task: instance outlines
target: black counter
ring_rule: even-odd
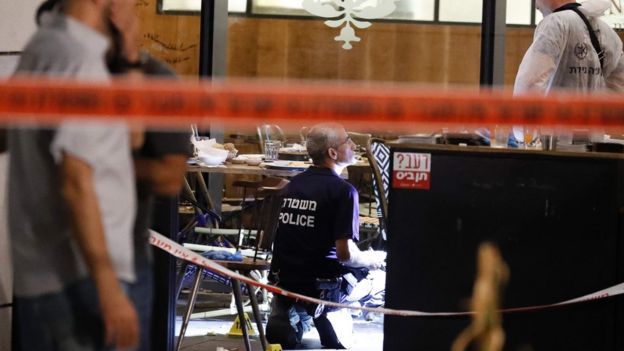
[[[478,244],[487,239],[497,244],[510,268],[510,279],[503,297],[503,307],[521,307],[555,303],[591,293],[624,281],[622,255],[624,251],[622,218],[624,161],[621,155],[589,153],[580,154],[448,146],[391,144],[392,153],[391,174],[399,153],[402,160],[417,155],[421,169],[428,159],[430,169],[416,174],[417,183],[407,174],[398,175],[402,180],[393,179],[389,195],[387,307],[433,312],[466,310],[475,274],[476,254]],[[624,350],[624,300],[617,297],[599,301],[541,311],[503,315],[503,321],[507,339],[505,350]],[[469,318],[409,318],[386,316],[384,350],[449,350],[453,340],[469,322]],[[414,187],[397,188],[401,184]]]

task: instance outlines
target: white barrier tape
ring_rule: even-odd
[[[150,244],[155,246],[167,252],[175,257],[182,259],[209,270],[257,287],[263,288],[273,293],[283,295],[283,296],[316,304],[321,304],[328,306],[379,313],[386,315],[390,315],[412,317],[416,316],[425,317],[433,317],[466,316],[471,315],[475,312],[427,312],[407,310],[401,310],[386,308],[376,308],[352,306],[333,302],[326,301],[291,292],[272,285],[262,283],[228,269],[211,260],[204,257],[186,248],[166,237],[150,229]],[[501,313],[523,312],[541,310],[561,306],[574,304],[603,299],[619,295],[624,294],[624,282],[614,286],[580,297],[557,303],[536,306],[501,309]]]

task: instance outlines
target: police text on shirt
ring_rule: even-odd
[[[283,198],[282,211],[279,216],[279,221],[284,224],[306,227],[314,227],[315,218],[314,214],[316,211],[317,205],[316,201],[287,198]],[[300,213],[291,212],[288,210],[295,210]]]

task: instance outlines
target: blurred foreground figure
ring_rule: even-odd
[[[294,177],[284,190],[283,202],[274,247],[270,280],[276,285],[290,291],[335,302],[352,303],[364,296],[362,290],[372,291],[373,289],[362,289],[364,285],[372,286],[371,279],[367,279],[368,272],[384,266],[385,252],[371,251],[360,251],[355,242],[359,240],[359,203],[357,189],[339,176],[344,168],[355,162],[354,151],[355,146],[342,126],[335,124],[323,124],[312,127],[307,136],[307,151],[315,164],[304,172]],[[309,330],[312,319],[320,336],[321,344],[327,348],[343,349],[352,346],[352,320],[348,310],[331,308],[300,302],[276,294],[273,299],[271,312],[267,325],[266,335],[269,342],[281,344],[285,349],[300,346],[304,331]],[[385,272],[378,271],[377,282],[385,286]]]
[[[481,351],[502,351],[505,339],[500,310],[500,302],[502,289],[509,279],[508,267],[502,259],[497,248],[492,243],[484,243],[479,246],[477,274],[473,288],[473,294],[470,305],[471,309],[474,313],[471,324],[460,334],[453,344],[451,351],[464,351],[471,345],[477,346],[473,349]]]
[[[109,123],[68,120],[51,129],[27,127],[15,128],[9,132],[10,171],[9,184],[9,213],[15,276],[15,350],[101,350],[109,347],[120,349],[134,348],[138,343],[138,324],[136,312],[125,291],[135,279],[132,231],[136,204],[129,131],[124,122]],[[110,78],[104,58],[108,47],[110,0],[49,0],[42,8],[46,14],[41,16],[40,27],[24,50],[16,72],[16,76],[53,77],[105,82]]]
[[[149,230],[155,197],[175,197],[182,187],[187,166],[187,160],[190,155],[190,145],[187,133],[158,131],[149,130],[144,133],[142,143],[134,152],[134,158],[137,192],[137,213],[134,228],[135,266],[137,279],[135,283],[130,285],[129,293],[138,313],[140,329],[140,341],[137,351],[151,351],[151,333],[154,290],[152,249],[149,243]],[[111,73],[130,79],[147,79],[154,77],[175,78],[176,75],[172,68],[138,49],[139,21],[134,11],[136,0],[112,0],[110,18],[113,31],[113,44],[107,59]]]
[[[621,91],[624,87],[624,59],[622,51],[622,43],[616,32],[606,23],[598,18],[612,5],[607,0],[588,0],[581,4],[568,0],[535,0],[536,6],[544,17],[535,30],[533,42],[521,62],[514,86],[514,93],[535,92],[547,93],[554,89],[563,89],[581,92],[589,92],[609,89]]]

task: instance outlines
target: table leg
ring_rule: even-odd
[[[206,201],[208,206],[208,209],[215,211],[215,204],[211,197],[209,192],[208,187],[203,177],[203,174],[199,171],[197,172],[196,173],[196,178],[199,188],[200,192],[201,190],[202,195]],[[216,212],[220,213],[220,210]]]
[[[239,322],[242,332],[246,350],[248,351],[252,351],[246,323],[242,300],[240,285],[239,281],[235,279],[231,279],[236,306],[238,314]]]
[[[259,336],[262,346],[262,350],[267,350],[267,344],[263,327],[262,322],[262,318],[260,313],[256,296],[253,290],[253,286],[249,284],[246,284],[254,317],[258,330]]]
[[[197,270],[195,279],[188,302],[187,309],[183,318],[182,324],[175,350],[178,351],[181,349],[182,342],[184,338],[190,319],[193,310],[195,305],[203,271],[202,267],[196,266]]]

